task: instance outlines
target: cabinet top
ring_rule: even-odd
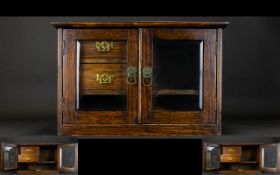
[[[85,28],[83,29],[90,28],[155,28],[166,27],[187,28],[222,28],[226,27],[229,23],[230,22],[215,22],[195,21],[130,21],[114,21],[112,22],[51,22],[52,25],[57,28]]]

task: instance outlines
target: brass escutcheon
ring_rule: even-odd
[[[113,47],[113,41],[107,42],[109,41],[99,41],[101,42],[97,41],[96,42],[96,48],[98,52],[109,52]]]
[[[112,83],[112,79],[115,77],[113,75],[105,74],[96,74],[96,81],[99,81],[100,84],[111,84]]]

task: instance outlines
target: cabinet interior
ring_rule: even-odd
[[[243,172],[250,171],[258,171],[259,169],[259,145],[244,145],[234,146],[240,148],[240,152],[236,153],[232,153],[232,154],[227,152],[223,152],[223,147],[229,147],[230,150],[231,148],[231,146],[226,146],[222,145],[221,148],[222,148],[221,157],[224,156],[226,156],[230,159],[234,159],[235,158],[238,160],[231,162],[231,160],[227,161],[228,160],[223,161],[221,158],[220,166],[220,170],[223,171],[235,171],[240,172],[245,171]]]
[[[57,145],[38,145],[33,147],[38,147],[38,150],[40,150],[36,153],[25,153],[19,152],[19,157],[21,156],[25,157],[34,156],[38,156],[38,160],[35,160],[31,162],[27,161],[18,161],[18,172],[25,172],[33,171],[37,172],[44,171],[56,171],[58,170],[57,165]],[[22,148],[24,148],[28,145],[20,145],[18,150],[22,150]]]

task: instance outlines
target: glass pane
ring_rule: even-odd
[[[275,168],[277,165],[277,147],[275,146],[272,147],[265,147],[264,146],[263,151],[264,167],[271,168]]]
[[[17,167],[17,161],[18,151],[16,147],[6,146],[5,145],[4,152],[4,169],[16,169]]]
[[[76,87],[77,91],[76,102],[76,109],[83,111],[127,111],[127,78],[126,74],[127,66],[127,41],[77,41],[77,83]]]
[[[207,146],[207,156],[206,154],[207,158],[207,169],[218,169],[219,167],[219,161],[220,151],[219,147]]]
[[[62,161],[61,166],[65,168],[73,168],[75,165],[75,147],[73,146],[68,146],[60,148],[62,149]]]
[[[198,110],[202,110],[203,106],[202,96],[203,84],[203,41],[193,40],[154,40],[153,47],[153,110],[174,110],[179,111]]]

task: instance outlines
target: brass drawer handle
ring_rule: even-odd
[[[25,159],[26,161],[30,161],[32,159],[30,157],[26,157]]]
[[[98,52],[109,52],[113,47],[113,41],[107,42],[109,41],[98,41],[100,42],[96,41],[96,48]]]
[[[113,80],[114,76],[110,74],[111,75],[107,74],[96,74],[96,81],[99,81],[100,84],[111,84],[112,82],[112,78]]]
[[[130,66],[132,67],[128,67],[127,70],[127,75],[128,79],[127,77],[127,83],[130,84],[136,84],[137,80],[136,82],[137,68],[134,66]]]
[[[143,85],[146,86],[151,86],[152,84],[152,77],[153,71],[151,67],[144,67],[142,70],[143,81]]]

